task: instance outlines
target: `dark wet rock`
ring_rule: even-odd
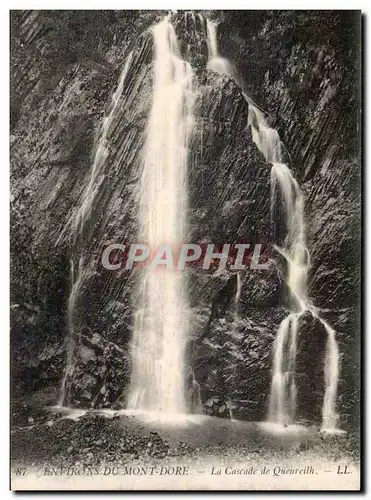
[[[68,376],[65,384],[66,390],[64,404],[73,408],[83,407],[110,408],[114,406],[118,406],[130,379],[130,358],[127,352],[126,352],[114,343],[103,338],[98,333],[85,333],[80,336],[74,357],[77,361],[74,367],[72,376]],[[120,404],[124,406],[124,398]]]
[[[124,271],[114,272],[103,269],[99,258],[109,242],[132,243],[137,236],[138,184],[141,172],[145,129],[151,102],[153,45],[149,25],[164,14],[157,11],[51,12],[18,12],[11,15],[11,163],[12,270],[11,281],[12,365],[14,390],[27,395],[49,384],[59,387],[66,358],[67,302],[71,287],[71,260],[77,267],[80,250],[84,250],[86,264],[74,318],[76,333],[81,335],[74,375],[69,381],[71,405],[107,407],[124,404],[129,375],[129,343],[132,335],[133,313],[132,300],[137,277]],[[268,113],[267,121],[279,131],[289,163],[305,194],[308,243],[311,254],[310,297],[336,331],[342,356],[339,391],[344,423],[352,423],[358,402],[359,310],[360,213],[359,98],[357,91],[359,50],[346,13],[313,12],[218,12],[220,52],[231,60],[239,75],[242,88]],[[189,269],[191,320],[188,356],[206,413],[228,418],[231,412],[241,418],[260,419],[265,417],[270,384],[273,342],[279,323],[287,313],[287,293],[283,281],[284,266],[270,244],[275,237],[270,218],[270,167],[253,143],[247,124],[248,105],[238,85],[230,77],[207,70],[206,26],[198,15],[172,14],[182,56],[195,67],[195,132],[191,139],[189,170],[189,241],[207,243],[262,243],[272,261],[269,270],[250,270],[241,276],[241,294],[236,305],[237,275],[228,271],[220,273]],[[108,138],[108,156],[102,172],[104,179],[93,202],[90,220],[84,228],[81,248],[74,247],[72,224],[91,170],[97,137],[121,71],[130,51],[134,51],[131,67]],[[307,315],[301,320],[298,359],[298,378],[309,399],[299,402],[301,418],[318,421],[323,388],[323,354],[325,335],[319,323]]]
[[[172,14],[171,21],[173,24],[178,41],[180,53],[181,57],[192,65],[192,68],[197,71],[202,71],[206,66],[208,58],[206,18],[193,11],[188,11]]]

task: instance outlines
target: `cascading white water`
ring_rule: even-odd
[[[188,143],[194,120],[192,112],[194,97],[192,86],[192,67],[180,58],[176,36],[170,20],[166,18],[153,28],[154,46],[154,79],[152,105],[147,130],[141,192],[140,219],[142,228],[140,238],[154,253],[160,246],[177,247],[184,242],[187,217],[187,188],[186,184]],[[178,414],[186,411],[184,379],[185,375],[185,345],[187,337],[188,313],[186,290],[186,279],[183,272],[174,271],[161,266],[162,270],[146,268],[141,270],[139,296],[136,307],[132,345],[132,371],[128,402],[130,409]]]
[[[271,175],[271,183],[272,187],[271,192],[271,206],[274,206],[275,192],[278,184],[281,193],[286,217],[287,235],[284,244],[284,248],[275,247],[285,257],[287,264],[287,282],[291,295],[295,302],[294,307],[300,311],[305,311],[311,307],[307,292],[307,279],[310,265],[309,252],[306,246],[305,235],[304,210],[304,199],[298,183],[293,177],[290,170],[285,164],[279,163],[272,164]]]
[[[325,388],[326,386],[322,415],[322,429],[329,431],[336,429],[338,417],[335,410],[336,406],[337,392],[339,372],[339,351],[335,332],[327,322],[320,318],[319,318],[326,330],[328,336],[327,341],[325,363]]]
[[[238,314],[238,302],[240,298],[241,294],[241,290],[242,282],[240,273],[237,273],[237,283],[235,301],[236,307],[236,311]]]
[[[273,369],[271,391],[269,402],[269,421],[275,422],[284,425],[292,422],[295,418],[296,406],[296,397],[297,393],[295,377],[296,353],[296,345],[299,314],[291,313],[280,324],[276,337],[273,364]],[[286,356],[285,349],[287,350]]]
[[[73,259],[71,259],[70,265],[70,269],[72,288],[68,299],[67,312],[67,326],[68,330],[66,355],[66,363],[64,375],[61,385],[61,389],[58,403],[59,407],[64,405],[66,397],[66,382],[68,377],[73,374],[74,364],[74,352],[76,344],[76,340],[74,336],[74,314],[76,301],[78,297],[83,274],[83,259],[80,258],[77,273],[75,273]]]
[[[250,101],[249,106],[249,123],[252,129],[253,140],[268,162],[272,163],[271,176],[271,208],[272,214],[275,202],[277,186],[279,187],[284,207],[287,232],[283,248],[275,247],[287,261],[287,275],[286,282],[290,291],[292,302],[292,312],[280,324],[275,342],[271,389],[269,405],[269,420],[281,424],[288,424],[294,421],[296,409],[296,398],[297,392],[295,376],[298,328],[300,315],[306,311],[310,311],[323,325],[327,333],[327,345],[325,357],[325,391],[322,415],[322,428],[327,430],[335,428],[337,423],[336,404],[339,367],[339,354],[334,330],[322,319],[308,297],[307,283],[310,264],[310,255],[306,243],[306,237],[304,215],[304,197],[298,184],[288,167],[282,161],[282,146],[277,132],[269,127],[265,120],[264,116]]]
[[[278,134],[276,130],[269,127],[265,120],[263,113],[259,109],[254,106],[252,102],[246,94],[243,95],[248,102],[249,106],[248,123],[251,127],[253,140],[264,156],[267,162],[274,164],[281,163],[281,142]]]
[[[81,239],[84,226],[90,215],[91,208],[96,194],[105,177],[102,174],[102,169],[109,152],[107,140],[111,124],[115,116],[126,79],[128,75],[133,55],[132,51],[126,60],[119,79],[118,85],[113,95],[108,114],[104,117],[103,124],[100,130],[92,167],[88,181],[83,193],[81,203],[72,224],[73,232],[73,243],[74,249],[80,252],[80,256],[76,273],[73,261],[71,258],[71,282],[72,284],[67,307],[67,328],[68,328],[66,365],[62,382],[58,405],[63,406],[66,401],[66,383],[68,376],[73,374],[74,366],[75,365],[74,354],[76,343],[74,323],[74,316],[76,304],[84,277],[84,258],[82,252],[83,242],[79,241]],[[77,248],[81,242],[80,248]]]
[[[119,102],[130,67],[134,53],[131,52],[128,57],[121,73],[117,87],[113,95],[108,115],[104,117],[102,125],[91,171],[88,183],[83,195],[82,202],[77,213],[74,221],[76,234],[82,231],[85,222],[89,216],[93,201],[98,190],[104,179],[104,175],[102,175],[102,169],[109,153],[108,144],[108,134],[117,110]]]
[[[231,66],[228,60],[221,57],[218,50],[217,35],[217,23],[208,19],[206,20],[207,31],[208,58],[207,68],[219,73],[226,74],[232,76]]]
[[[207,35],[208,53],[208,57],[209,61],[219,58],[218,46],[217,39],[217,23],[214,22],[208,19],[207,20]]]
[[[239,302],[241,295],[242,281],[240,273],[236,273],[236,291],[234,301],[233,324],[231,332],[231,342],[233,346],[232,349],[233,351],[238,352],[237,343],[240,339],[238,324],[239,320]],[[234,420],[233,413],[234,404],[233,401],[233,397],[229,397],[227,404],[229,415],[230,420]]]
[[[307,284],[310,261],[310,255],[307,247],[304,216],[304,197],[298,184],[287,165],[282,162],[282,145],[277,131],[268,125],[263,114],[253,103],[246,93],[242,93],[249,105],[248,123],[251,127],[253,140],[268,162],[272,164],[271,175],[271,212],[273,216],[277,190],[279,188],[284,206],[287,234],[283,248],[277,248],[287,261],[287,283],[293,304],[292,311],[280,324],[275,341],[271,389],[269,404],[269,420],[281,424],[291,423],[295,420],[297,391],[295,376],[299,319],[302,313],[309,310],[323,325],[327,333],[327,344],[325,358],[325,390],[322,414],[322,429],[327,430],[335,429],[337,422],[336,405],[339,370],[339,352],[335,332],[326,321],[319,317],[318,312],[308,297]],[[219,56],[217,38],[217,23],[207,20],[207,25],[209,60],[207,68],[236,77],[231,70],[230,62]]]

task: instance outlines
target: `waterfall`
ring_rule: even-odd
[[[232,72],[230,62],[226,59],[221,57],[218,50],[217,37],[217,23],[208,19],[207,19],[206,23],[207,29],[207,37],[208,57],[208,61],[207,68],[219,73],[226,74],[232,76]]]
[[[209,61],[215,60],[215,59],[219,58],[217,39],[217,23],[214,22],[208,19],[207,20],[207,36],[208,34],[207,41],[208,51],[209,57]]]
[[[337,421],[337,417],[335,409],[336,405],[337,391],[339,371],[338,361],[339,355],[335,332],[327,322],[320,318],[319,318],[326,330],[328,336],[326,349],[325,362],[325,388],[326,386],[322,415],[322,428],[325,430],[331,430],[336,429]]]
[[[322,414],[322,428],[327,430],[336,428],[337,419],[336,410],[336,404],[339,367],[339,354],[334,330],[322,319],[308,297],[307,283],[310,264],[310,255],[306,243],[306,234],[304,216],[304,197],[298,184],[287,165],[282,162],[282,146],[277,132],[269,127],[265,120],[264,115],[249,101],[249,117],[248,121],[252,129],[252,136],[255,143],[264,156],[267,162],[272,163],[271,176],[271,210],[273,214],[277,187],[279,187],[283,203],[287,233],[283,248],[276,247],[287,263],[287,275],[286,282],[290,292],[292,312],[280,323],[274,347],[274,356],[271,389],[269,403],[269,420],[284,425],[294,422],[296,407],[296,394],[295,371],[298,329],[299,320],[302,313],[308,311],[321,322],[327,333],[327,344],[325,358],[325,391]]]
[[[299,314],[291,313],[281,323],[278,330],[276,338],[275,345],[271,391],[269,402],[269,420],[276,423],[285,424],[292,422],[295,418],[296,406],[296,398],[297,392],[295,379],[296,351],[296,344]],[[285,358],[285,349],[287,349],[287,358]]]
[[[254,142],[262,153],[267,162],[274,164],[281,162],[281,142],[278,134],[276,130],[269,127],[265,120],[263,113],[259,109],[254,106],[252,102],[246,94],[243,95],[248,102],[249,106],[248,123],[251,127],[252,133],[252,137]]]
[[[262,112],[256,107],[247,94],[242,92],[249,106],[248,124],[251,128],[253,140],[268,163],[272,163],[271,174],[271,212],[273,217],[278,188],[283,202],[287,234],[282,248],[275,247],[287,261],[287,283],[292,304],[290,313],[281,323],[278,329],[274,347],[272,377],[268,417],[270,421],[285,425],[295,421],[297,390],[295,376],[297,348],[298,327],[301,314],[308,310],[321,322],[327,334],[327,341],[324,370],[325,390],[322,412],[322,430],[334,430],[337,424],[336,403],[339,372],[339,353],[335,331],[318,314],[318,310],[311,302],[308,296],[307,284],[310,265],[310,255],[306,243],[306,235],[304,215],[304,198],[299,185],[287,165],[283,163],[282,146],[278,132],[269,126]],[[209,53],[208,68],[232,76],[238,85],[237,76],[232,72],[230,63],[219,55],[217,40],[217,23],[207,20],[208,49]]]
[[[67,326],[68,330],[67,345],[67,353],[65,370],[61,385],[61,389],[58,404],[59,406],[63,406],[65,402],[66,392],[66,382],[68,377],[73,374],[74,366],[74,354],[76,343],[74,336],[74,314],[75,306],[79,291],[82,279],[83,259],[80,259],[77,273],[75,274],[73,258],[70,262],[70,272],[72,287],[68,300],[67,311]]]
[[[240,273],[236,273],[236,287],[234,311],[233,318],[232,337],[232,341],[236,346],[236,342],[239,336],[238,330],[239,310],[239,302],[241,294],[242,281]],[[234,420],[233,413],[233,401],[230,396],[227,404],[230,420]]]
[[[125,82],[127,78],[132,60],[133,54],[132,51],[127,58],[120,76],[117,87],[113,95],[108,114],[104,117],[102,126],[99,133],[93,163],[87,184],[83,192],[81,203],[73,221],[73,250],[79,252],[80,256],[77,271],[75,273],[74,262],[71,258],[70,270],[71,276],[71,291],[68,299],[67,312],[67,349],[66,364],[58,403],[61,407],[66,404],[66,384],[67,378],[73,374],[75,363],[74,355],[77,343],[76,337],[74,316],[76,304],[79,296],[80,288],[84,278],[83,231],[86,221],[89,219],[92,205],[96,194],[104,179],[104,175],[102,170],[109,153],[108,144],[108,133],[118,107],[118,104],[123,91]],[[67,229],[67,224],[62,233]]]
[[[109,154],[108,143],[107,139],[111,124],[115,116],[120,98],[122,93],[132,60],[133,54],[131,51],[126,61],[120,76],[117,88],[113,95],[108,115],[104,117],[94,158],[93,164],[88,183],[83,195],[82,202],[75,218],[75,230],[77,234],[82,232],[84,224],[89,216],[93,201],[97,192],[105,177],[102,173],[102,169]]]
[[[140,217],[141,229],[140,240],[147,244],[152,252],[160,248],[178,247],[185,240],[187,215],[187,163],[188,143],[194,120],[192,112],[194,97],[192,86],[193,73],[189,64],[180,59],[177,38],[168,17],[153,28],[154,46],[154,78],[152,104],[147,130],[140,199]],[[137,300],[131,349],[132,357],[132,370],[128,401],[128,407],[137,410],[164,412],[178,414],[186,411],[185,390],[185,348],[188,322],[187,287],[185,273],[165,268],[161,270],[146,268],[139,271],[139,296]]]
[[[285,164],[276,164],[272,164],[271,175],[272,194],[271,205],[273,207],[275,196],[275,189],[279,186],[283,201],[284,208],[287,227],[287,235],[282,249],[276,247],[279,252],[283,255],[287,263],[287,282],[292,298],[295,301],[294,308],[304,311],[310,308],[311,306],[307,293],[307,278],[310,265],[309,252],[306,246],[305,235],[304,212],[304,199],[298,184]]]

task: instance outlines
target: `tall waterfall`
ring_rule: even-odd
[[[140,215],[141,229],[140,240],[146,243],[152,251],[162,248],[178,247],[185,239],[187,215],[187,162],[188,144],[194,121],[192,112],[194,97],[192,89],[193,72],[189,64],[180,59],[176,36],[170,20],[166,18],[153,28],[154,46],[154,79],[152,103],[147,132],[141,190]],[[146,268],[140,272],[139,300],[137,301],[132,344],[132,371],[128,402],[130,409],[180,414],[186,411],[184,379],[185,375],[185,347],[188,323],[187,286],[184,273],[165,268],[161,270]]]
[[[281,195],[284,207],[287,234],[282,248],[276,247],[287,263],[287,275],[286,282],[290,291],[291,305],[291,312],[281,323],[278,329],[274,348],[272,378],[269,402],[269,420],[281,424],[287,424],[295,421],[297,390],[295,374],[296,366],[298,327],[301,314],[307,310],[321,322],[327,334],[327,341],[324,370],[325,390],[322,413],[322,429],[327,430],[335,429],[337,424],[336,403],[339,372],[339,352],[335,332],[326,321],[319,316],[317,308],[312,304],[308,296],[307,283],[310,264],[310,256],[306,243],[306,234],[304,216],[304,198],[299,185],[287,165],[282,162],[282,145],[277,131],[268,125],[263,114],[253,103],[247,95],[243,94],[249,105],[248,123],[251,127],[253,140],[268,162],[272,164],[271,173],[271,211],[273,216],[278,188]],[[211,21],[207,21],[209,59],[208,67],[215,71],[225,73],[235,78],[228,61],[220,57],[217,42],[217,24]]]
[[[108,135],[111,124],[115,116],[119,102],[130,67],[133,55],[132,51],[127,58],[120,76],[117,87],[113,95],[108,114],[104,118],[99,134],[92,166],[88,181],[82,195],[82,200],[78,210],[72,223],[73,235],[73,248],[80,256],[78,262],[77,271],[72,258],[70,270],[72,284],[67,307],[67,326],[68,330],[67,345],[67,354],[65,370],[61,385],[61,389],[58,403],[61,407],[66,404],[66,383],[68,376],[73,374],[75,362],[75,351],[77,343],[76,338],[77,333],[75,330],[75,309],[84,275],[83,232],[86,221],[89,219],[92,205],[96,194],[100,186],[104,180],[104,176],[102,170],[109,153],[108,146]]]

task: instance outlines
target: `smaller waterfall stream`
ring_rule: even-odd
[[[77,332],[75,330],[75,310],[82,282],[83,282],[85,273],[83,248],[84,246],[83,233],[86,221],[89,219],[92,205],[97,192],[104,179],[102,170],[109,153],[107,140],[111,124],[114,119],[129,71],[133,56],[132,51],[126,60],[119,79],[118,85],[113,95],[108,114],[104,117],[102,126],[100,130],[96,147],[93,163],[88,181],[83,193],[81,203],[73,221],[73,250],[80,256],[76,271],[73,259],[71,259],[71,289],[68,301],[67,310],[67,343],[66,364],[64,374],[62,381],[58,404],[63,407],[66,403],[66,386],[67,378],[73,374],[75,363],[75,350],[78,343],[76,339]]]
[[[91,171],[88,183],[84,192],[81,204],[75,218],[75,230],[77,234],[83,230],[84,224],[89,216],[93,201],[98,190],[101,184],[104,180],[104,175],[101,175],[103,167],[108,156],[109,152],[107,139],[111,124],[115,116],[119,102],[130,67],[134,53],[131,52],[126,60],[119,79],[118,85],[112,97],[109,113],[104,117],[102,125]]]
[[[217,23],[208,19],[206,20],[207,31],[208,60],[207,68],[219,73],[231,75],[231,66],[228,60],[221,57],[218,50],[217,37]]]
[[[278,132],[269,126],[262,112],[256,107],[247,94],[243,94],[249,106],[248,124],[251,128],[253,140],[267,161],[272,164],[271,173],[271,212],[273,218],[277,194],[280,193],[284,208],[287,235],[282,248],[275,247],[287,262],[287,273],[286,282],[290,291],[291,311],[279,326],[274,347],[272,377],[268,420],[285,425],[294,421],[296,412],[297,391],[295,371],[296,367],[298,328],[301,314],[308,310],[321,322],[327,334],[327,341],[324,370],[325,388],[322,413],[322,429],[327,430],[336,429],[337,422],[336,405],[339,370],[339,352],[335,332],[326,321],[321,318],[308,296],[307,283],[310,264],[310,255],[306,243],[306,234],[304,216],[304,198],[299,185],[287,165],[283,163],[282,146]],[[229,61],[221,57],[218,50],[217,35],[217,23],[207,20],[207,27],[209,57],[208,68],[236,78],[232,71]]]
[[[239,319],[239,302],[241,294],[242,281],[240,273],[236,273],[236,290],[234,302],[233,321],[233,325],[231,335],[232,339],[233,349],[237,351],[238,347],[238,343],[237,343],[240,339],[239,329],[238,325]],[[230,419],[232,420],[234,419],[233,415],[233,411],[234,405],[233,397],[230,396],[227,405]]]
[[[269,127],[262,113],[250,102],[249,107],[249,123],[252,129],[253,140],[268,162],[272,163],[271,176],[271,208],[272,214],[276,199],[276,191],[279,187],[284,209],[287,233],[283,248],[275,247],[285,259],[287,264],[287,275],[286,282],[289,289],[292,302],[292,312],[280,323],[275,342],[271,389],[269,404],[269,420],[284,425],[291,423],[295,420],[297,391],[295,377],[298,329],[300,316],[303,312],[308,311],[322,323],[327,334],[327,343],[325,357],[325,390],[322,414],[322,429],[327,430],[335,429],[337,423],[336,404],[339,367],[339,354],[334,330],[319,315],[308,296],[307,283],[310,264],[310,255],[306,243],[306,236],[304,216],[304,197],[298,184],[287,165],[282,162],[282,146],[277,132]]]
[[[337,392],[339,373],[339,351],[335,332],[327,322],[321,318],[317,316],[326,330],[328,338],[326,347],[325,368],[325,387],[326,387],[323,406],[322,419],[322,428],[325,430],[334,430],[337,426],[336,402],[337,398]]]
[[[74,353],[77,342],[74,336],[74,314],[76,302],[79,292],[83,274],[83,260],[82,257],[79,261],[77,273],[75,273],[73,258],[70,262],[70,273],[72,286],[68,301],[67,310],[67,321],[68,335],[67,339],[66,362],[65,370],[61,385],[61,389],[58,404],[59,406],[63,406],[65,401],[66,385],[67,378],[73,373],[74,365]]]
[[[296,357],[296,346],[299,314],[291,313],[280,324],[276,337],[273,364],[271,392],[269,402],[269,421],[285,424],[293,422],[295,418],[296,408],[296,398],[297,392],[295,379]],[[285,349],[289,345],[286,359],[285,355]]]

